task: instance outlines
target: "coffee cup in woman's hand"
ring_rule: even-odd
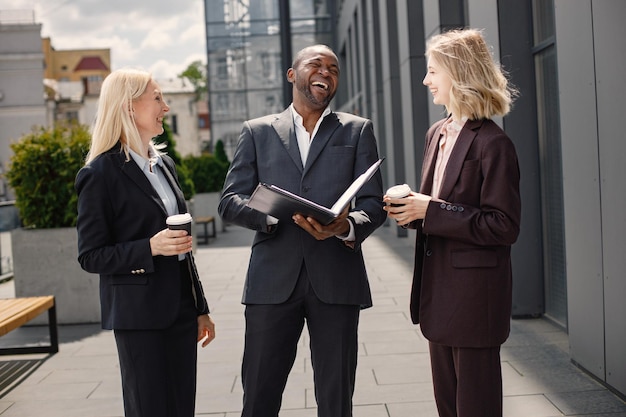
[[[397,199],[404,198],[409,196],[411,192],[410,186],[406,184],[402,184],[400,185],[396,185],[389,188],[386,193],[387,197],[393,199]],[[389,204],[394,207],[402,206],[404,204]]]
[[[191,234],[191,230],[192,216],[188,213],[183,213],[185,214],[180,214],[169,216],[166,221],[167,226],[171,230],[186,230],[189,236]]]

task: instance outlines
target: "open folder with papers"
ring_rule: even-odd
[[[283,221],[291,221],[292,216],[297,213],[314,218],[322,224],[327,225],[337,218],[354,197],[361,188],[374,174],[382,162],[384,158],[377,161],[366,171],[354,180],[330,209],[274,185],[259,183],[249,200],[247,206],[259,211],[273,216]]]

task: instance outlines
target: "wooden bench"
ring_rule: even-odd
[[[195,218],[196,225],[202,225],[204,233],[202,236],[204,241],[198,243],[207,244],[209,243],[209,237],[216,238],[216,231],[215,218],[212,216],[208,216],[202,217]],[[212,232],[210,235],[207,228],[210,223],[212,227]],[[200,236],[197,237],[200,239]]]
[[[50,345],[46,346],[13,347],[5,348],[0,348],[0,355],[9,355],[25,353],[58,353],[58,336],[55,299],[54,296],[41,296],[37,297],[21,297],[10,299],[0,299],[0,337],[30,321],[47,310],[48,312],[48,321],[50,340]]]

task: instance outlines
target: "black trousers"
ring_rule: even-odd
[[[276,305],[247,305],[245,312],[246,323],[244,357],[242,367],[242,379],[244,394],[242,417],[277,417],[280,409],[283,391],[296,356],[297,344],[302,332],[305,320],[309,331],[312,366],[314,371],[315,393],[320,417],[352,416],[352,396],[354,391],[358,344],[357,335],[360,307],[352,305],[333,305],[320,302],[312,288],[303,266],[294,292],[285,303]]]
[[[181,261],[181,302],[179,314],[174,324],[168,328],[155,330],[114,330],[121,370],[125,417],[193,417],[195,412],[197,359],[197,312],[194,306],[188,269]]]
[[[480,348],[459,348],[440,345],[430,342],[429,345],[435,397],[440,417],[502,417],[502,383],[500,353],[500,347]]]

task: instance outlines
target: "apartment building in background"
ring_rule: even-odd
[[[58,50],[53,47],[50,38],[42,38],[42,44],[45,60],[45,82],[48,99],[56,102],[54,120],[73,120],[88,125],[92,124],[96,115],[98,99],[103,81],[111,72],[110,48]],[[177,151],[183,156],[198,155],[207,136],[206,128],[201,136],[201,124],[195,92],[191,84],[179,78],[158,80],[170,109],[166,117],[177,144]]]
[[[25,134],[30,132],[33,126],[40,126],[48,124],[49,105],[44,98],[44,55],[42,51],[41,36],[41,24],[35,23],[33,15],[28,13],[8,13],[0,11],[0,127],[0,194],[0,201],[12,199],[12,194],[1,174],[7,170],[11,154],[10,143],[17,140]]]
[[[84,49],[58,50],[53,47],[51,38],[47,37],[41,40],[44,57],[44,82],[46,89],[46,99],[55,103],[51,121],[74,121],[84,124],[90,125],[94,120],[102,82],[111,71],[110,49]]]
[[[91,126],[95,118],[99,94],[103,81],[112,71],[111,52],[110,48],[58,49],[54,46],[53,37],[41,37],[42,25],[35,20],[34,12],[22,10],[0,10],[0,125],[0,201],[12,200],[13,196],[1,173],[8,169],[11,153],[10,144],[32,131],[33,127],[48,126],[60,121],[74,121]],[[202,150],[210,150],[210,125],[206,103],[198,103],[192,87],[179,78],[171,80],[157,80],[163,87],[170,108],[167,121],[172,126],[179,153],[183,155],[199,155]]]

